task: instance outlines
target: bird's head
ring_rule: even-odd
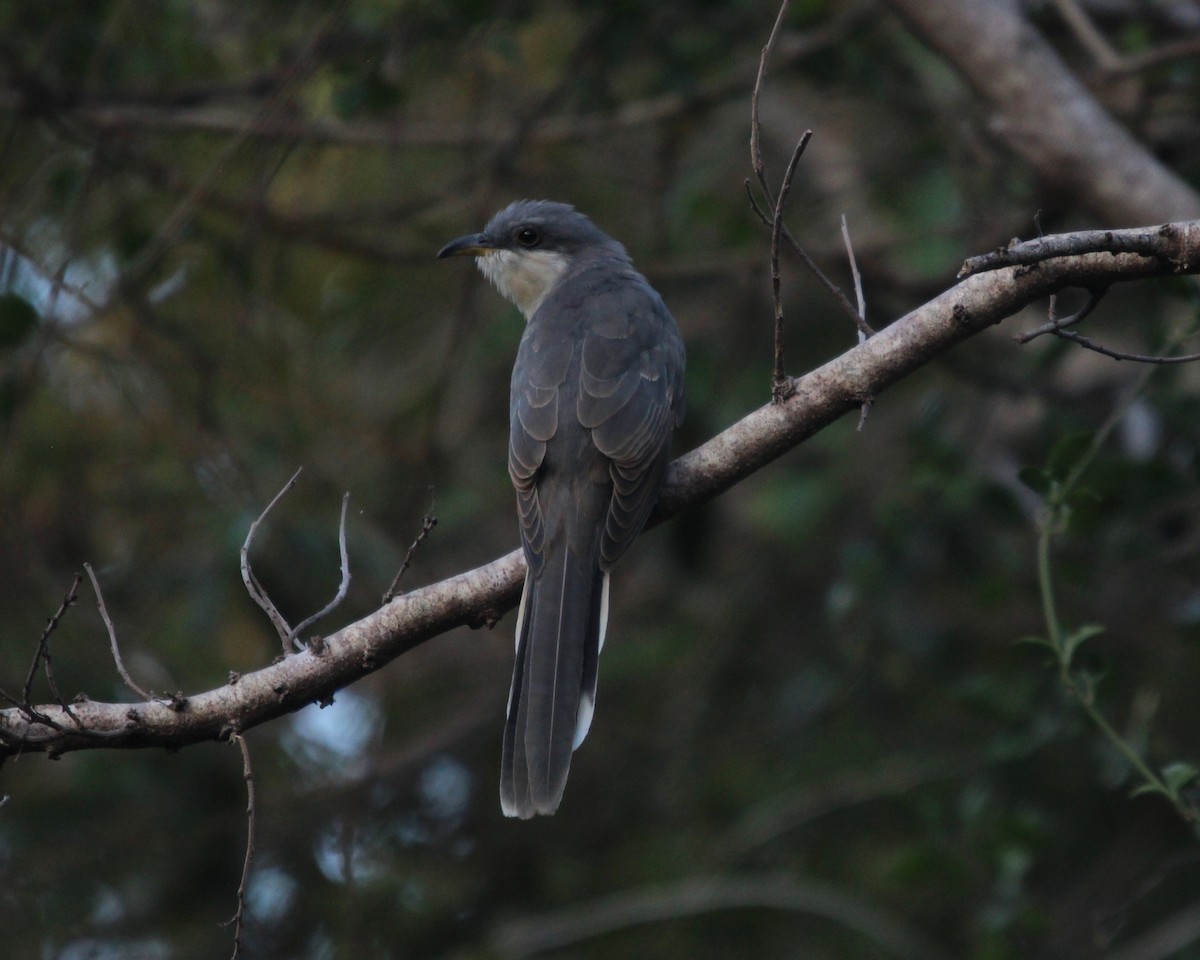
[[[599,255],[627,257],[623,247],[601,231],[585,216],[563,202],[523,200],[513,203],[496,214],[481,232],[458,238],[441,249],[437,257],[474,256],[480,270],[504,296],[516,305],[528,320],[570,267],[586,258]]]

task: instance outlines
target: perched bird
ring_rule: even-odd
[[[594,710],[599,654],[604,642],[609,600],[609,572],[644,526],[661,488],[668,462],[671,435],[684,413],[684,347],[677,326],[660,296],[634,267],[624,247],[567,204],[545,201],[519,201],[498,212],[481,232],[453,240],[437,257],[473,255],[480,270],[527,319],[511,377],[509,471],[516,490],[521,539],[528,570],[516,626],[516,654],[504,733],[500,790],[503,813],[522,818],[554,813],[561,801],[573,752],[586,737]]]

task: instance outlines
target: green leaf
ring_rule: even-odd
[[[1064,659],[1069,663],[1078,647],[1089,639],[1105,632],[1105,627],[1098,624],[1085,624],[1065,636],[1062,642]]]
[[[1045,637],[1032,635],[1028,635],[1020,638],[1015,642],[1019,644],[1025,644],[1045,647],[1058,655],[1058,649],[1054,643]]]
[[[1156,784],[1147,782],[1142,784],[1131,791],[1129,795],[1132,799],[1140,796],[1154,794],[1159,794],[1166,795],[1166,792]]]
[[[1176,762],[1166,766],[1161,771],[1165,784],[1171,792],[1177,793],[1198,777],[1200,773],[1200,769],[1188,762]]]
[[[0,350],[16,347],[36,328],[38,321],[38,314],[35,308],[25,299],[16,293],[10,292],[0,296]]]

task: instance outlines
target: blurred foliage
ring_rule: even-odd
[[[1063,694],[1048,651],[1015,642],[1043,630],[1036,561],[1040,496],[1020,479],[1060,472],[1064,438],[1094,432],[1122,402],[1129,405],[1080,483],[1088,490],[1055,540],[1055,580],[1064,621],[1105,626],[1078,653],[1097,677],[1096,706],[1155,769],[1200,761],[1200,368],[1158,368],[1131,400],[1139,370],[1042,339],[1020,348],[1005,335],[1032,315],[967,344],[880,397],[862,430],[841,422],[719,499],[649,534],[618,571],[598,718],[555,819],[515,824],[501,818],[495,788],[513,625],[440,637],[319,707],[248,734],[258,791],[258,851],[250,890],[249,957],[481,957],[532,950],[559,911],[577,911],[552,956],[880,957],[915,943],[978,960],[1090,956],[1197,916],[1200,853],[1186,826],[1160,797],[1131,797],[1130,768]],[[248,526],[298,465],[306,469],[255,544],[258,576],[293,621],[322,606],[336,587],[340,492],[350,490],[351,596],[328,629],[372,611],[432,506],[439,521],[405,578],[408,587],[487,561],[517,543],[505,458],[508,373],[520,320],[465,264],[436,264],[432,253],[515,197],[573,201],[626,244],[678,316],[689,346],[687,449],[769,398],[771,335],[767,239],[744,201],[750,85],[776,9],[761,2],[340,2],[17,2],[0,5],[0,687],[19,691],[43,626],[85,560],[95,564],[132,673],[154,690],[195,692],[270,661],[278,643],[241,586],[236,558]],[[950,284],[963,257],[1033,231],[1097,226],[1037,181],[992,135],[983,112],[943,63],[872,2],[796,1],[762,103],[768,164],[777,177],[800,130],[816,130],[792,195],[792,229],[832,277],[848,283],[838,218],[847,213],[876,326]],[[8,762],[0,786],[0,944],[10,958],[184,958],[224,956],[244,850],[244,789],[237,750],[206,744],[174,755],[91,753]],[[1179,172],[1200,179],[1200,70],[1192,57],[1093,85],[1111,109]],[[1087,327],[1107,344],[1152,353],[1198,310],[1193,285],[1180,282],[1114,290]],[[87,587],[51,638],[56,678],[64,692],[125,699]],[[853,345],[854,330],[816,283],[787,264],[788,364],[799,373]],[[1138,52],[1174,38],[1167,6],[1113,3],[1100,24],[1117,45]],[[1037,24],[1083,72],[1087,55],[1044,4]],[[696,893],[705,877],[719,894],[739,878],[772,880],[725,902]]]

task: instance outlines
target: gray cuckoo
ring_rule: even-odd
[[[555,812],[561,800],[573,752],[587,735],[594,708],[599,655],[605,639],[610,571],[643,527],[659,494],[668,462],[671,436],[684,411],[684,348],[677,326],[660,296],[634,267],[623,246],[565,203],[520,200],[496,214],[482,232],[453,240],[437,256],[473,255],[480,270],[527,319],[511,377],[509,471],[516,490],[521,539],[528,569],[516,627],[516,654],[504,732],[500,790],[503,813],[523,818]]]

